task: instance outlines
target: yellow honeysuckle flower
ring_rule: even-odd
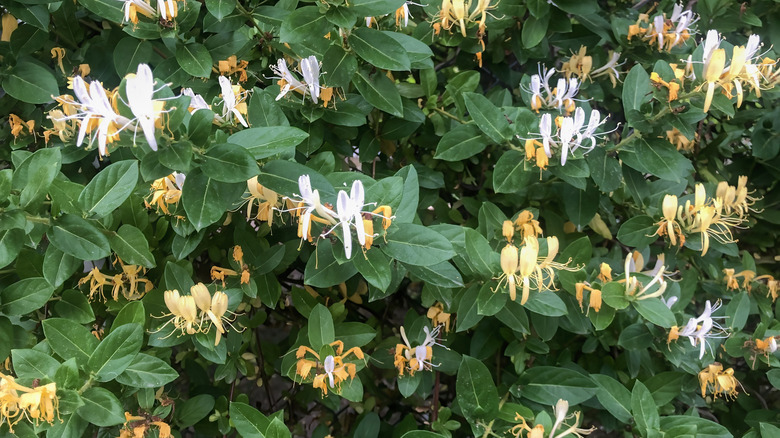
[[[208,333],[214,325],[217,331],[215,345],[219,343],[226,330],[224,326],[226,324],[235,330],[239,331],[231,324],[238,315],[228,310],[228,298],[225,293],[218,291],[211,295],[205,285],[198,283],[190,288],[190,295],[180,295],[179,290],[167,290],[164,294],[164,301],[170,313],[164,314],[157,318],[172,317],[153,333],[159,332],[169,324],[173,324],[174,330],[166,338],[179,331],[179,336],[185,334]]]
[[[442,303],[436,302],[429,308],[426,315],[431,321],[432,325],[437,326],[443,325],[445,332],[450,332],[451,314],[444,311],[444,307]]]
[[[219,60],[217,64],[217,68],[213,69],[214,72],[224,76],[230,76],[237,73],[239,74],[239,82],[246,82],[248,79],[246,69],[250,63],[245,60],[238,61],[237,56],[235,55],[231,55],[225,60]]]
[[[667,283],[664,278],[664,274],[665,268],[662,255],[659,255],[657,263],[653,270],[648,273],[653,279],[645,285],[641,284],[636,276],[629,275],[641,269],[643,263],[640,253],[637,260],[635,260],[632,253],[628,254],[624,265],[625,279],[621,279],[620,282],[625,282],[625,296],[638,300],[642,300],[662,296],[667,287]],[[653,292],[648,293],[657,282],[660,286]]]
[[[63,64],[63,60],[65,56],[65,49],[60,47],[53,47],[51,50],[51,55],[52,59],[56,59],[59,67],[63,75],[67,75],[66,74]]]
[[[667,140],[673,145],[675,146],[678,151],[693,152],[695,144],[695,139],[699,136],[696,134],[694,140],[690,140],[686,137],[676,128],[672,128],[672,130],[666,131]]]
[[[182,190],[186,177],[183,173],[173,172],[172,174],[154,181],[151,186],[151,193],[145,201],[147,208],[155,207],[164,214],[170,215],[169,206],[177,204],[181,198]],[[151,197],[150,201],[147,199]]]
[[[259,184],[256,176],[247,181],[247,187],[249,194],[245,199],[247,203],[247,220],[253,218],[267,223],[270,227],[273,224],[274,210],[278,210],[282,206],[281,197],[275,192]],[[252,213],[252,209],[255,204],[257,205],[257,212],[253,217]]]
[[[734,376],[734,372],[733,368],[729,368],[724,371],[720,363],[716,362],[703,369],[698,375],[701,389],[702,397],[706,397],[707,391],[711,392],[713,397],[716,398],[722,395],[727,399],[736,399],[738,394],[737,390],[737,386],[743,387]]]
[[[725,58],[726,56],[725,49],[715,49],[704,68],[704,78],[707,84],[707,89],[703,112],[708,112],[714,93],[715,88],[725,67]]]
[[[10,38],[12,34],[18,27],[18,21],[12,14],[8,13],[4,14],[0,20],[0,24],[2,27],[2,32],[0,35],[0,41],[5,42],[10,42]]]
[[[56,394],[57,390],[55,382],[30,388],[18,384],[13,376],[0,373],[0,426],[7,422],[9,431],[13,433],[13,426],[23,419],[31,421],[35,426],[39,426],[41,422],[54,423],[55,415],[59,420],[59,400]]]
[[[357,371],[356,364],[351,362],[345,362],[346,358],[351,355],[360,360],[365,360],[364,354],[360,348],[354,347],[344,352],[344,344],[340,339],[330,344],[334,349],[334,355],[328,355],[322,361],[319,354],[307,346],[301,345],[296,351],[296,357],[298,360],[296,364],[296,375],[300,376],[302,380],[308,378],[312,370],[319,371],[321,368],[324,373],[318,373],[313,376],[312,386],[316,389],[321,389],[323,397],[327,395],[328,389],[340,391],[341,383],[348,379],[354,379]],[[305,358],[308,355],[313,356],[314,360]]]
[[[35,134],[34,130],[35,122],[34,120],[30,120],[26,122],[18,116],[14,114],[9,114],[8,118],[9,124],[11,128],[11,133],[16,140],[22,133],[26,128],[29,134],[33,135]]]
[[[412,377],[417,371],[430,370],[438,365],[432,363],[433,352],[432,347],[436,345],[447,348],[437,342],[437,340],[441,327],[436,325],[432,331],[426,327],[423,328],[426,335],[424,342],[416,347],[412,347],[406,335],[404,327],[400,326],[400,332],[403,342],[396,345],[394,357],[394,364],[399,372],[399,376],[403,376],[406,369]]]

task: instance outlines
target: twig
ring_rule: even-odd
[[[259,329],[255,329],[255,334],[257,345],[258,354],[259,362],[259,371],[268,400],[269,405],[269,409],[273,410],[273,407],[275,404],[269,385],[270,384],[269,379],[267,379],[264,367],[265,365],[264,355],[263,355],[260,336]]]

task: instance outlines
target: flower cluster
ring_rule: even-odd
[[[232,327],[231,323],[235,318],[236,314],[228,310],[228,297],[224,292],[218,291],[211,295],[204,283],[199,283],[191,287],[189,295],[180,295],[179,290],[167,290],[164,294],[164,301],[170,313],[164,314],[160,318],[172,317],[154,332],[159,332],[169,324],[173,324],[174,329],[169,336],[179,331],[181,335],[185,334],[208,333],[213,325],[217,330],[215,345],[219,343],[223,334],[226,333],[225,325]]]
[[[555,421],[552,426],[549,433],[545,433],[544,429],[544,425],[540,424],[530,427],[527,422],[521,415],[516,413],[515,420],[520,422],[509,431],[516,438],[521,438],[524,432],[527,438],[542,438],[546,437],[555,438],[561,438],[569,436],[574,436],[580,438],[584,435],[589,435],[597,429],[593,427],[586,429],[579,427],[581,412],[577,411],[568,416],[569,402],[560,398],[553,408],[553,412],[555,416]],[[566,420],[574,418],[574,420],[571,424],[567,424]]]
[[[346,358],[351,355],[360,360],[364,360],[365,356],[360,348],[354,347],[344,352],[344,342],[337,340],[329,345],[335,348],[334,354],[328,355],[323,360],[318,353],[306,346],[302,345],[299,347],[296,353],[297,362],[296,367],[296,374],[303,379],[308,379],[312,371],[315,370],[315,374],[312,381],[314,389],[321,389],[323,396],[327,395],[328,387],[333,391],[340,391],[341,384],[348,379],[354,379],[357,371],[356,364],[351,362],[345,362]],[[315,359],[306,359],[307,354],[311,355]]]
[[[171,426],[161,418],[153,415],[145,414],[142,416],[132,416],[129,412],[125,412],[125,422],[120,430],[120,434],[119,438],[133,438],[144,437],[153,425],[157,428],[157,438],[169,438],[172,436],[171,431]]]
[[[250,273],[248,265],[243,261],[243,252],[241,246],[237,245],[233,247],[232,258],[235,263],[238,270],[236,270],[214,266],[211,268],[210,273],[212,280],[222,282],[223,288],[225,285],[225,277],[240,276],[240,284],[249,284],[250,278]]]
[[[389,206],[383,205],[372,211],[363,211],[364,206],[372,204],[364,204],[365,193],[361,180],[354,180],[349,195],[343,190],[338,192],[336,210],[320,202],[319,190],[312,190],[310,179],[308,175],[302,175],[299,179],[300,198],[292,200],[298,205],[290,210],[299,217],[298,237],[312,242],[311,230],[313,221],[331,227],[320,236],[325,237],[336,229],[341,228],[341,237],[347,258],[351,258],[352,252],[352,228],[355,227],[358,243],[367,250],[372,246],[374,236],[373,218],[378,217],[382,219],[382,228],[386,230],[391,224],[392,218],[392,211]]]
[[[183,173],[174,172],[166,177],[155,180],[151,185],[151,192],[145,201],[146,207],[150,208],[154,207],[159,211],[166,215],[171,215],[170,206],[178,203],[182,194],[182,190],[186,177]]]
[[[247,189],[250,195],[245,198],[247,206],[247,221],[253,218],[266,223],[270,226],[273,224],[274,210],[279,210],[282,205],[282,199],[276,192],[267,188],[259,183],[257,177],[253,177],[247,181]],[[257,210],[253,216],[253,208],[256,204]]]
[[[563,62],[561,71],[563,72],[567,80],[576,75],[582,82],[586,78],[594,79],[603,76],[608,76],[614,88],[615,88],[620,77],[620,73],[616,68],[623,64],[618,64],[621,54],[620,52],[608,51],[608,61],[602,66],[594,70],[592,69],[593,65],[593,60],[591,56],[587,55],[587,50],[586,46],[581,46],[578,52],[573,54],[568,60]]]
[[[583,305],[584,297],[584,291],[589,291],[589,298],[588,313],[591,308],[596,312],[599,313],[602,303],[602,292],[600,288],[594,288],[588,281],[575,283],[575,296],[582,311],[584,311]],[[600,268],[600,272],[597,278],[601,282],[602,286],[606,283],[612,281],[612,269],[607,263],[601,263]]]
[[[780,77],[780,73],[773,70],[778,61],[768,58],[761,59],[759,52],[761,45],[758,35],[751,35],[746,45],[733,47],[731,59],[727,67],[726,62],[726,49],[720,48],[721,38],[716,30],[710,30],[707,34],[703,47],[702,61],[703,65],[702,69],[704,82],[696,90],[702,89],[706,83],[707,89],[703,111],[707,113],[712,102],[715,88],[721,87],[723,95],[731,99],[736,92],[737,102],[737,107],[741,106],[743,99],[743,83],[747,84],[755,92],[757,97],[761,97],[761,90],[773,88]]]
[[[7,423],[11,433],[13,433],[13,426],[23,419],[34,422],[37,427],[42,421],[53,425],[55,414],[59,419],[59,400],[56,394],[57,390],[55,382],[30,388],[16,383],[15,377],[0,373],[0,426]]]
[[[225,60],[218,61],[217,68],[215,71],[224,76],[230,76],[235,74],[239,74],[239,82],[246,82],[248,78],[246,70],[250,62],[243,60],[239,61],[236,55],[231,55]]]
[[[738,227],[747,220],[747,213],[753,211],[752,206],[757,200],[747,192],[747,177],[740,175],[737,187],[731,186],[724,182],[719,183],[715,198],[708,198],[704,186],[700,183],[696,184],[695,189],[694,204],[687,200],[684,206],[679,205],[677,196],[671,195],[666,195],[663,200],[662,207],[663,218],[657,223],[658,227],[655,234],[661,236],[668,236],[671,245],[678,245],[682,247],[688,234],[695,233],[700,233],[702,241],[702,256],[708,252],[710,237],[723,244],[735,242],[731,228]]]
[[[680,4],[675,4],[671,16],[667,17],[665,13],[661,13],[653,16],[652,21],[648,14],[640,14],[638,19],[635,24],[629,26],[627,38],[630,42],[636,35],[652,47],[655,46],[660,51],[671,51],[674,47],[684,45],[695,31],[694,24],[700,19],[690,10],[683,11],[683,6]]]
[[[178,14],[178,1],[174,0],[157,0],[157,9],[151,6],[150,0],[118,0],[123,2],[124,18],[124,22],[130,22],[137,26],[139,20],[138,15],[139,13],[153,20],[158,21],[170,22],[174,20]]]
[[[573,117],[567,116],[558,116],[555,120],[555,133],[552,128],[553,123],[551,114],[546,113],[542,115],[539,124],[539,133],[532,133],[533,138],[525,139],[525,152],[527,161],[535,160],[536,166],[542,170],[546,168],[554,151],[560,154],[561,166],[565,165],[569,155],[574,155],[574,151],[581,148],[585,154],[596,147],[598,137],[609,134],[609,132],[596,134],[597,129],[606,122],[606,118],[602,119],[599,110],[592,109],[587,125],[585,122],[585,111],[577,106]]]
[[[500,262],[502,273],[495,278],[499,282],[493,290],[494,293],[503,287],[505,281],[508,288],[510,298],[516,301],[517,287],[522,286],[521,304],[525,304],[529,297],[529,292],[532,287],[540,292],[546,290],[557,290],[554,283],[556,270],[576,271],[581,267],[568,267],[570,260],[565,263],[554,262],[554,259],[558,253],[559,243],[556,236],[546,237],[547,253],[543,258],[539,256],[540,247],[537,237],[533,235],[525,235],[523,243],[519,249],[510,242],[502,250],[500,256]]]
[[[403,342],[396,345],[394,356],[394,364],[399,372],[399,376],[403,376],[406,369],[412,377],[418,371],[428,370],[438,365],[432,364],[433,348],[434,345],[445,347],[437,342],[441,327],[439,324],[432,331],[427,327],[423,327],[425,335],[425,340],[418,346],[412,347],[407,337],[403,326],[400,327],[400,332]]]
[[[79,126],[77,146],[81,146],[87,134],[94,133],[98,140],[98,148],[101,156],[108,155],[107,144],[117,141],[120,132],[126,129],[132,130],[134,143],[139,127],[152,151],[157,149],[156,130],[162,127],[162,116],[165,103],[163,99],[154,99],[156,82],[148,65],[139,63],[137,73],[129,73],[125,79],[127,101],[121,100],[127,106],[133,115],[132,119],[119,114],[117,110],[118,102],[121,98],[117,90],[106,91],[98,80],[88,84],[78,75],[71,80],[75,97],[68,95],[54,97],[63,109],[50,111],[50,118],[54,121],[55,129],[61,138],[68,138],[72,128],[66,121],[75,120]],[[90,146],[94,140],[94,136],[90,141]]]
[[[452,317],[451,313],[445,312],[443,304],[437,301],[429,308],[426,315],[431,321],[432,325],[437,327],[441,325],[444,327],[445,332],[449,332],[451,323]]]
[[[693,347],[698,343],[700,347],[699,359],[703,358],[705,351],[706,338],[723,338],[728,337],[728,332],[715,320],[726,318],[724,317],[714,317],[711,315],[721,307],[721,302],[717,301],[713,307],[708,299],[704,310],[699,317],[689,319],[686,325],[681,328],[677,326],[672,327],[668,336],[667,343],[668,344],[682,337],[688,337]]]
[[[220,114],[215,113],[213,122],[218,125],[234,125],[233,118],[237,119],[240,124],[245,127],[250,127],[244,118],[247,114],[247,104],[246,100],[250,92],[245,90],[239,84],[233,85],[229,78],[224,76],[219,76],[218,81],[220,88],[220,96],[222,99],[222,110]],[[211,107],[202,96],[194,93],[192,89],[184,87],[181,91],[181,95],[190,97],[189,112],[194,113],[200,110],[211,110]]]
[[[489,11],[496,8],[497,3],[491,4],[490,0],[477,0],[477,1],[472,11],[472,0],[443,0],[440,12],[434,21],[440,21],[434,23],[434,31],[438,34],[443,29],[450,30],[453,26],[457,25],[461,32],[462,36],[467,37],[467,25],[471,23],[478,23],[478,30],[477,35],[479,39],[485,34],[486,20]]]
[[[89,300],[92,301],[98,298],[105,303],[106,297],[103,290],[106,286],[112,287],[112,291],[111,296],[114,301],[118,301],[120,292],[125,299],[129,301],[139,300],[148,292],[154,288],[153,284],[148,279],[140,277],[146,273],[146,269],[141,266],[135,265],[125,265],[118,257],[116,261],[121,266],[121,272],[114,275],[108,275],[101,273],[97,267],[93,267],[86,276],[80,279],[78,283],[79,286],[88,283],[90,287]]]
[[[668,285],[664,277],[665,271],[665,260],[663,254],[659,255],[652,270],[640,272],[642,274],[652,278],[647,284],[641,283],[638,277],[630,274],[639,272],[644,266],[644,260],[641,254],[637,251],[633,251],[627,255],[624,265],[624,270],[625,278],[618,281],[625,284],[625,297],[634,300],[643,300],[662,296]],[[654,291],[653,288],[657,283],[658,286]]]
[[[727,399],[731,398],[735,399],[738,393],[737,386],[741,386],[740,382],[734,377],[734,371],[731,367],[723,371],[723,366],[719,363],[715,362],[699,372],[698,377],[700,384],[702,397],[706,396],[709,391],[715,399],[722,395]]]
[[[287,65],[287,61],[283,58],[278,59],[276,66],[271,66],[280,89],[280,93],[276,98],[277,102],[289,92],[294,91],[300,93],[305,98],[308,93],[313,103],[318,104],[318,99],[322,99],[325,108],[333,97],[333,89],[330,87],[321,87],[319,80],[320,76],[320,63],[314,55],[308,57],[301,59],[298,64],[298,71],[304,79],[300,80],[292,74]]]

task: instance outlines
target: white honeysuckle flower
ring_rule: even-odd
[[[316,104],[320,95],[320,90],[321,88],[319,82],[320,70],[320,66],[318,61],[314,55],[312,55],[307,58],[302,59],[300,62],[299,67],[305,83],[307,86],[313,102]]]
[[[164,102],[160,100],[153,99],[155,81],[151,70],[147,64],[139,64],[136,74],[128,75],[126,82],[127,103],[141,128],[146,139],[151,149],[157,151],[157,144],[155,136],[155,123],[161,115]]]
[[[159,14],[161,18],[167,21],[171,21],[175,18],[176,14],[177,5],[175,0],[158,0],[157,5],[158,14]]]
[[[189,96],[191,99],[189,105],[189,110],[191,114],[199,110],[204,109],[212,109],[210,107],[202,96],[198,94],[195,94],[191,88],[183,88],[181,91],[182,95]]]
[[[333,355],[328,355],[325,359],[323,363],[324,370],[328,377],[329,381],[329,386],[334,389],[335,385],[334,375],[335,367],[335,360]]]
[[[565,165],[567,160],[570,149],[573,153],[574,147],[573,140],[575,135],[574,124],[574,119],[570,117],[563,117],[559,131],[559,135],[561,150],[561,166]]]
[[[302,236],[308,236],[312,213],[316,211],[325,219],[329,219],[337,217],[336,213],[323,205],[320,201],[319,192],[312,189],[309,175],[301,175],[298,180],[300,195],[301,199],[304,204],[303,208],[304,210],[301,217],[302,229]]]
[[[706,338],[723,338],[728,337],[727,331],[719,324],[714,320],[726,318],[725,316],[719,317],[714,317],[711,315],[721,307],[721,302],[717,301],[713,307],[708,299],[703,312],[698,318],[690,318],[685,326],[678,332],[679,336],[684,336],[689,338],[692,346],[696,346],[698,342],[700,345],[700,352],[699,359],[703,358],[705,352]]]
[[[97,134],[99,151],[100,155],[105,156],[107,151],[107,143],[110,135],[115,135],[133,122],[128,119],[119,115],[115,112],[100,81],[92,81],[88,89],[83,79],[79,76],[75,76],[73,82],[74,94],[80,103],[75,105],[80,113],[69,117],[80,119],[81,125],[77,139],[77,146],[81,146],[88,130],[91,120],[98,120]]]
[[[550,146],[556,144],[552,137],[552,118],[549,113],[545,113],[541,118],[539,126],[540,128],[540,133],[544,150],[548,158],[552,157],[552,152]]]
[[[716,49],[718,49],[721,40],[718,31],[713,29],[708,32],[705,39],[702,58],[702,62],[704,65],[702,71],[705,72],[709,63],[710,58]]]
[[[679,297],[675,296],[672,296],[667,299],[663,297],[660,298],[661,300],[667,308],[671,309],[672,306],[678,301]]]
[[[298,80],[290,71],[287,66],[286,60],[284,58],[280,58],[277,62],[276,66],[271,66],[272,71],[277,75],[277,79],[279,79],[280,91],[275,100],[279,100],[289,92],[294,91],[305,92],[306,84]]]
[[[137,13],[141,13],[143,15],[151,18],[157,16],[157,11],[150,4],[143,0],[118,0],[123,2],[122,10],[124,11],[124,22],[131,22],[136,23],[138,22]]]
[[[654,17],[653,23],[655,30],[656,35],[657,33],[658,47],[663,49],[664,45],[663,35],[664,33],[664,24],[665,20],[663,15],[658,15]]]
[[[361,180],[354,180],[349,196],[345,191],[339,191],[337,199],[337,213],[338,225],[340,224],[343,232],[342,237],[346,257],[351,258],[352,245],[351,232],[351,225],[355,226],[357,233],[358,240],[361,246],[365,244],[365,233],[362,215],[362,211],[364,204],[364,189]]]
[[[238,102],[245,97],[242,95],[236,95],[235,87],[233,86],[228,78],[224,76],[219,76],[219,83],[222,95],[223,105],[222,118],[227,122],[231,122],[234,115],[244,127],[248,127],[248,125],[237,107],[240,103]]]

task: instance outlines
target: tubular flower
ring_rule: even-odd
[[[309,175],[302,175],[299,179],[300,200],[294,200],[298,205],[292,209],[299,215],[299,237],[311,241],[311,221],[318,222],[331,228],[322,233],[320,237],[324,237],[337,229],[341,228],[341,237],[344,247],[346,257],[350,258],[352,254],[352,235],[351,228],[356,228],[358,242],[365,248],[368,237],[364,220],[373,220],[374,216],[382,219],[382,228],[386,230],[392,224],[391,207],[384,205],[379,207],[372,211],[363,211],[364,206],[372,204],[364,204],[365,192],[361,180],[354,180],[349,194],[341,189],[337,196],[336,211],[322,204],[317,190],[312,190]],[[376,236],[372,234],[371,243]],[[373,229],[373,222],[370,228]]]
[[[722,395],[727,399],[736,399],[738,394],[737,390],[737,386],[742,386],[734,376],[734,371],[731,367],[724,371],[720,363],[716,362],[703,369],[698,375],[701,389],[702,397],[706,397],[707,391],[711,392],[713,397],[716,398]]]
[[[176,17],[178,13],[178,2],[175,0],[157,0],[157,10],[159,15],[162,20],[169,21],[173,21]]]
[[[509,289],[510,298],[514,301],[516,298],[516,290],[517,284],[520,280],[516,273],[518,269],[519,262],[518,255],[518,249],[513,244],[509,243],[502,249],[500,257],[500,262],[502,273],[499,277],[495,277],[498,281],[496,288],[492,290],[494,293],[500,288],[505,280]]]
[[[682,208],[678,206],[678,200],[676,196],[672,195],[665,195],[662,206],[663,218],[658,224],[658,228],[655,234],[662,236],[669,236],[670,242],[672,246],[679,244],[680,248],[685,243],[685,236],[680,225],[676,220],[678,213]]]
[[[583,303],[584,297],[583,293],[585,290],[589,291],[589,296],[588,313],[591,308],[596,312],[599,312],[602,305],[602,291],[599,289],[593,288],[586,282],[579,282],[575,284],[576,299],[577,299],[581,309],[581,311],[584,311],[583,307]]]
[[[439,26],[435,26],[440,30],[441,28],[449,30],[456,24],[459,28],[462,36],[467,37],[467,26],[472,23],[478,23],[478,29],[477,36],[480,37],[484,34],[487,15],[492,15],[488,11],[495,9],[498,3],[491,4],[489,0],[478,0],[472,11],[472,0],[443,0],[441,9],[434,21],[440,21]]]
[[[585,123],[585,111],[578,107],[574,112],[574,117],[560,116],[556,119],[557,132],[552,134],[552,116],[548,113],[543,114],[539,123],[539,134],[531,133],[536,138],[524,139],[528,160],[528,152],[530,148],[537,148],[542,150],[547,158],[552,158],[554,150],[560,152],[561,166],[565,165],[567,160],[570,155],[574,156],[574,152],[579,149],[583,150],[584,155],[597,146],[597,137],[606,135],[613,131],[596,134],[597,129],[606,122],[606,118],[602,119],[598,110],[592,110],[587,125]],[[537,157],[537,167],[542,168]],[[590,145],[586,145],[589,139]]]
[[[150,4],[147,0],[121,0],[123,4],[122,8],[124,12],[124,22],[130,22],[137,26],[138,20],[139,22],[138,15],[139,13],[151,19],[157,18],[157,11]]]
[[[429,370],[433,367],[438,366],[431,362],[433,354],[432,346],[436,345],[447,348],[437,342],[441,326],[437,326],[431,331],[427,326],[423,328],[426,336],[424,342],[413,349],[406,335],[404,327],[401,326],[400,331],[402,339],[405,343],[396,345],[394,357],[394,364],[399,372],[399,376],[403,376],[406,369],[412,377],[417,371]]]
[[[153,99],[155,81],[151,70],[147,64],[139,64],[136,74],[128,74],[126,78],[127,103],[141,128],[146,139],[150,147],[153,151],[157,151],[157,144],[155,136],[155,130],[157,126],[161,127],[161,114],[163,113],[164,101]]]
[[[664,276],[665,267],[663,264],[663,257],[659,256],[657,263],[653,270],[646,273],[653,278],[644,286],[637,277],[629,274],[637,271],[643,265],[643,261],[639,252],[634,252],[639,256],[635,261],[634,254],[628,254],[624,265],[625,279],[618,280],[625,283],[625,297],[632,297],[636,300],[642,300],[662,296],[667,286]],[[651,289],[657,282],[658,286],[655,291],[650,292]]]
[[[101,273],[97,267],[93,267],[91,271],[84,277],[79,280],[78,287],[89,282],[90,288],[88,299],[92,301],[98,298],[105,303],[106,299],[103,289],[107,286],[112,287],[112,300],[118,301],[120,291],[125,299],[129,301],[139,300],[148,292],[154,288],[153,284],[147,279],[141,277],[147,270],[141,266],[135,265],[125,265],[121,260],[117,259],[121,268],[121,272],[112,276]]]
[[[736,187],[730,185],[726,182],[722,181],[718,184],[716,192],[716,198],[723,207],[723,212],[727,215],[734,213],[741,218],[745,217],[750,212],[758,212],[752,207],[760,198],[749,196],[754,192],[748,192],[747,187],[748,177],[743,175],[738,177],[738,183]]]
[[[98,143],[99,152],[102,157],[108,155],[107,144],[115,141],[122,130],[131,125],[133,121],[117,114],[104,89],[99,81],[94,81],[88,86],[80,76],[75,76],[73,80],[73,90],[78,102],[67,96],[55,97],[55,100],[63,106],[65,120],[74,119],[79,121],[80,127],[77,140],[77,146],[81,146],[87,133],[96,132]]]
[[[445,332],[450,332],[451,314],[444,311],[444,306],[440,302],[436,302],[429,308],[427,312],[427,316],[431,321],[432,325],[437,326],[443,325]]]
[[[247,105],[246,98],[248,94],[240,85],[232,85],[229,79],[224,76],[219,76],[219,82],[223,104],[223,109],[219,121],[225,123],[232,123],[233,116],[245,127],[249,127],[244,117],[247,113]]]
[[[639,36],[651,46],[656,46],[659,51],[670,51],[675,47],[685,44],[692,34],[696,34],[693,25],[698,21],[698,17],[690,10],[683,11],[681,4],[676,4],[670,17],[663,13],[656,15],[651,20],[648,14],[640,14],[639,18],[635,24],[629,26],[627,39],[630,41],[635,36]]]
[[[672,130],[666,131],[667,140],[673,145],[675,146],[678,151],[693,152],[696,141],[698,136],[699,135],[695,134],[694,140],[690,140],[681,133],[677,128],[673,128]]]
[[[225,60],[218,61],[217,66],[219,68],[213,70],[224,76],[230,76],[235,74],[239,74],[238,82],[246,82],[248,79],[246,69],[250,63],[245,60],[238,61],[237,56],[235,55],[231,55]]]
[[[30,120],[26,122],[15,114],[9,114],[8,118],[9,124],[11,128],[11,133],[14,137],[16,139],[22,134],[24,130],[27,130],[28,134],[33,135],[35,134],[34,130],[35,122],[34,120]]]
[[[651,72],[650,79],[651,83],[657,87],[663,87],[667,88],[668,92],[668,102],[672,102],[673,100],[677,100],[679,91],[682,86],[677,82],[673,81],[667,82],[663,80],[657,72]]]
[[[592,71],[590,76],[591,80],[603,76],[608,76],[614,88],[616,87],[617,83],[620,79],[620,73],[617,68],[626,62],[618,64],[621,54],[620,52],[609,51],[609,59],[606,64]]]
[[[698,318],[690,318],[686,325],[681,328],[675,326],[671,329],[674,336],[670,333],[668,343],[680,337],[688,337],[693,347],[698,343],[700,347],[700,352],[699,359],[703,358],[705,351],[706,338],[723,338],[728,337],[728,332],[715,320],[726,318],[724,317],[713,317],[712,314],[722,306],[719,300],[713,307],[708,299],[703,312]]]
[[[166,215],[172,215],[168,206],[177,204],[181,198],[183,185],[186,179],[185,175],[174,171],[172,174],[154,181],[151,186],[151,193],[145,201],[147,209],[154,207],[159,211]]]
[[[244,198],[247,202],[247,220],[253,218],[268,223],[269,227],[273,224],[274,210],[278,210],[282,205],[280,196],[275,192],[259,184],[256,176],[247,181],[247,189],[249,193],[248,197]],[[253,217],[252,213],[252,209],[255,204],[257,205],[257,212]]]
[[[18,27],[18,21],[11,13],[6,13],[2,15],[0,24],[2,25],[2,32],[0,35],[0,41],[5,42],[10,42],[11,35]]]
[[[540,292],[544,290],[555,290],[554,279],[556,270],[565,270],[574,271],[580,269],[579,267],[573,268],[568,267],[568,263],[560,263],[553,261],[558,251],[558,240],[555,236],[546,238],[547,246],[547,255],[539,258],[539,244],[536,236],[530,235],[525,237],[522,247],[518,250],[514,245],[509,244],[503,248],[501,255],[501,262],[502,274],[494,279],[500,280],[493,292],[498,290],[506,280],[509,290],[510,298],[514,301],[516,297],[516,290],[518,286],[522,286],[521,304],[525,304],[529,297],[529,292],[532,287]]]
[[[320,74],[320,63],[314,55],[299,60],[298,69],[303,79],[299,80],[289,70],[285,59],[279,59],[276,66],[271,66],[272,71],[278,76],[273,77],[279,80],[277,82],[280,87],[280,92],[276,99],[279,100],[290,91],[294,91],[300,93],[305,100],[307,92],[310,96],[313,103],[317,104],[321,96],[324,104],[326,108],[333,94],[333,89],[329,87],[322,87],[319,82]]]
[[[158,318],[171,318],[152,333],[160,332],[169,324],[173,324],[174,329],[167,337],[172,335],[178,331],[180,336],[184,334],[208,333],[214,325],[217,331],[215,342],[215,347],[220,342],[222,335],[226,332],[225,325],[235,329],[231,323],[238,315],[228,310],[228,296],[219,290],[212,295],[203,283],[199,283],[191,287],[189,295],[180,295],[179,290],[167,290],[164,294],[164,300],[169,313],[162,315]]]
[[[539,424],[531,428],[526,421],[521,415],[516,413],[515,420],[521,422],[509,431],[515,438],[520,438],[525,431],[527,438],[542,438],[546,437],[553,438],[561,438],[569,436],[574,436],[580,438],[585,435],[589,435],[597,429],[593,427],[586,429],[578,427],[580,420],[581,412],[577,411],[568,416],[569,404],[567,400],[559,399],[555,406],[553,406],[553,412],[555,416],[555,421],[549,433],[545,433],[543,425]],[[574,418],[570,425],[565,421]]]
[[[164,422],[162,418],[145,413],[141,416],[132,416],[129,412],[125,412],[125,416],[126,420],[121,429],[119,438],[136,438],[146,436],[148,430],[153,426],[157,427],[158,431],[157,436],[160,438],[168,438],[172,437],[170,425]]]
[[[532,236],[537,237],[543,234],[542,230],[538,221],[534,219],[533,213],[527,210],[522,210],[514,222],[514,226],[519,233],[521,239],[525,239],[526,236]]]
[[[312,382],[313,387],[322,391],[323,398],[328,392],[328,388],[336,392],[340,392],[341,383],[349,379],[354,379],[357,371],[356,363],[344,361],[352,354],[357,360],[364,360],[365,356],[360,348],[354,347],[344,352],[344,345],[342,341],[338,340],[328,345],[334,348],[334,354],[328,355],[322,360],[319,354],[310,348],[302,345],[296,350],[296,375],[301,377],[301,382],[308,379],[313,369],[315,373]],[[313,356],[313,359],[305,357],[308,355]]]
[[[762,275],[755,278],[755,281],[765,280],[768,291],[767,293],[767,297],[771,296],[773,303],[777,300],[779,293],[780,285],[780,281],[775,279],[772,275]]]
[[[13,376],[0,373],[0,426],[7,423],[12,434],[14,425],[25,419],[38,426],[42,421],[53,425],[55,416],[59,419],[59,400],[56,394],[57,390],[55,382],[30,388],[18,384]]]
[[[725,268],[721,271],[724,273],[724,281],[728,290],[735,290],[740,288],[740,284],[737,280],[738,277],[742,277],[743,281],[741,287],[750,292],[752,288],[751,282],[756,278],[756,274],[754,271],[746,270],[736,273],[734,269],[729,268]]]

